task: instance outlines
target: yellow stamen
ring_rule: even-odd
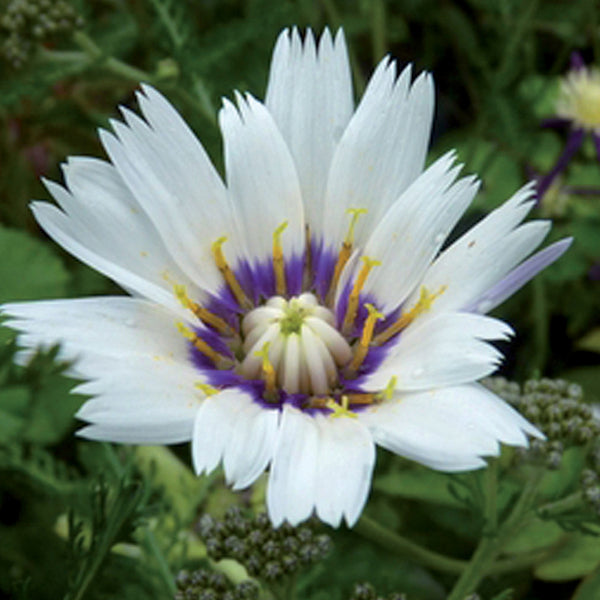
[[[177,298],[184,307],[192,311],[200,320],[216,329],[223,334],[229,336],[235,335],[235,332],[224,319],[214,314],[189,298],[185,286],[181,285],[175,285],[174,288],[175,294]]]
[[[361,338],[358,344],[355,348],[355,352],[352,360],[348,366],[349,373],[355,373],[362,364],[368,353],[373,334],[374,328],[377,321],[385,318],[385,315],[377,311],[377,310],[371,303],[366,303],[365,306],[369,313],[367,318],[364,323]]]
[[[221,391],[213,386],[212,386],[208,384],[201,383],[197,383],[196,382],[195,387],[199,389],[208,397],[218,394]]]
[[[244,292],[227,262],[222,251],[222,245],[227,241],[227,237],[222,236],[212,244],[212,250],[216,265],[223,276],[231,291],[242,308],[248,309],[252,308],[252,304]]]
[[[357,414],[349,409],[349,402],[347,396],[342,396],[341,404],[337,403],[333,398],[328,398],[325,404],[326,408],[328,408],[333,412],[329,415],[333,418],[346,417],[353,418],[357,419]]]
[[[268,399],[276,399],[277,394],[276,381],[276,372],[270,360],[268,352],[271,343],[266,341],[261,350],[255,352],[255,356],[256,356],[262,359],[262,370],[265,383],[265,397]]]
[[[273,265],[276,282],[276,293],[279,295],[285,295],[287,290],[285,274],[285,267],[282,247],[281,244],[281,235],[288,225],[288,221],[285,221],[276,228],[273,234]]]
[[[348,231],[342,245],[334,270],[329,290],[327,295],[326,302],[329,305],[332,301],[332,295],[337,287],[341,273],[348,260],[350,257],[354,240],[354,230],[359,217],[368,212],[365,208],[351,208],[346,211],[346,213],[351,215],[351,220]]]
[[[424,285],[420,291],[420,296],[415,306],[399,317],[396,322],[375,337],[374,344],[381,345],[398,333],[412,322],[416,317],[425,312],[429,311],[435,299],[445,292],[447,286],[441,286],[438,291],[431,294]]]
[[[366,256],[362,256],[363,265],[358,275],[348,299],[348,304],[342,328],[342,333],[347,336],[350,332],[358,311],[360,293],[372,268],[381,264],[381,262],[370,258]]]
[[[180,333],[187,339],[193,343],[194,347],[214,362],[217,367],[223,369],[232,367],[232,361],[228,358],[220,354],[188,327],[181,322],[177,322],[176,325]]]
[[[381,391],[378,395],[381,400],[390,400],[392,397],[396,387],[397,381],[397,376],[392,376],[389,381],[385,389]]]

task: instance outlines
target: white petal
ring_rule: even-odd
[[[429,389],[434,387],[472,382],[492,373],[498,367],[503,355],[484,340],[497,340],[506,339],[512,333],[512,329],[501,321],[484,316],[465,313],[442,313],[430,318],[416,321],[402,332],[397,342],[379,367],[365,378],[363,388],[371,390],[385,389],[392,377],[396,378],[395,390],[408,391]]]
[[[97,394],[80,408],[76,416],[93,424],[77,432],[80,436],[116,442],[154,444],[177,443],[190,440],[196,412],[204,396],[182,370],[170,369],[159,371],[142,370],[134,364],[119,371],[110,371],[99,380],[78,385],[72,392],[84,394]]]
[[[515,228],[531,207],[531,187],[527,186],[456,241],[435,260],[419,285],[407,300],[405,308],[410,309],[418,300],[421,288],[425,286],[430,293],[443,292],[433,303],[428,315],[432,315],[440,311],[459,310],[469,305],[500,280],[539,245],[550,229],[550,223],[545,221],[533,221]]]
[[[238,413],[231,432],[231,438],[225,448],[223,461],[225,474],[228,482],[233,484],[233,489],[237,490],[246,488],[254,482],[263,472],[273,457],[277,432],[279,423],[279,411],[266,409],[250,399],[244,398],[242,408]]]
[[[253,401],[249,393],[236,388],[231,388],[206,398],[197,412],[192,434],[192,460],[196,473],[209,473],[215,469],[222,460],[230,443],[236,422],[240,415],[247,407],[248,403]]]
[[[228,189],[235,206],[237,217],[242,225],[246,241],[252,257],[258,260],[272,259],[273,235],[276,229],[284,223],[289,223],[280,238],[285,257],[301,256],[304,248],[305,234],[303,211],[300,189],[294,165],[288,149],[271,116],[263,105],[250,96],[238,97],[238,108],[226,100],[219,116],[219,120],[224,139],[226,168]]]
[[[396,81],[396,68],[394,63],[385,58],[377,68],[358,107],[341,139],[334,155],[327,185],[324,224],[327,242],[332,242],[334,251],[338,251],[348,230],[349,217],[346,213],[348,208],[366,208],[369,212],[359,218],[355,230],[355,246],[364,245],[368,236],[390,206],[420,173],[424,164],[433,115],[434,94],[431,76],[422,73],[410,87],[411,67],[406,68]]]
[[[473,177],[464,178],[452,184],[459,168],[449,169],[454,159],[452,152],[437,161],[416,179],[388,211],[369,239],[363,254],[382,263],[369,276],[364,288],[364,294],[372,293],[378,299],[378,308],[386,313],[395,309],[405,298],[423,276],[425,269],[431,262],[475,195],[479,186]]]
[[[316,476],[318,459],[319,437],[318,429],[312,417],[287,404],[283,408],[275,451],[271,467],[267,490],[267,507],[272,522],[276,527],[285,521],[295,525],[307,519],[313,510],[316,491]]]
[[[183,274],[162,243],[158,232],[128,189],[113,166],[106,162],[91,158],[76,157],[71,159],[62,167],[69,192],[52,182],[46,182],[47,187],[69,217],[70,231],[75,239],[94,253],[172,292],[173,282],[185,284],[195,296],[199,293],[194,284]]]
[[[93,424],[85,427],[78,431],[77,435],[86,439],[119,443],[139,444],[143,445],[172,444],[185,442],[191,439],[193,421],[186,417],[179,420],[154,420],[148,422],[143,418],[126,422]]]
[[[75,361],[70,373],[83,378],[101,378],[124,365],[138,366],[155,371],[174,367],[191,375],[196,372],[188,359],[188,345],[184,337],[177,331],[175,317],[163,308],[145,301],[124,297],[104,297],[67,300],[58,300],[7,304],[2,307],[3,313],[11,318],[4,324],[22,332],[17,342],[26,349],[20,359],[24,363],[38,346],[48,348],[57,344],[61,345],[58,359],[68,361]]]
[[[315,504],[317,514],[321,520],[334,527],[338,527],[343,516],[350,527],[355,523],[361,513],[368,496],[375,459],[375,448],[370,434],[361,422],[352,418],[317,415],[315,419],[320,431]]]
[[[134,265],[120,257],[110,256],[109,252],[104,249],[105,244],[101,242],[102,248],[97,243],[95,250],[90,249],[93,243],[94,235],[87,237],[88,231],[87,227],[68,216],[56,207],[46,202],[34,202],[31,207],[37,221],[47,234],[62,247],[83,262],[109,277],[130,292],[135,293],[160,304],[183,316],[187,314],[173,293],[169,275],[161,281],[157,281],[153,274],[144,273],[140,274],[140,264]],[[166,274],[175,273],[172,281],[180,285],[183,279],[178,279],[177,269],[167,269]],[[52,194],[56,195],[57,185]]]
[[[544,436],[506,403],[478,384],[472,384],[409,394],[399,394],[394,398],[359,414],[359,418],[370,430],[377,443],[393,452],[438,470],[454,472],[479,468],[486,464],[482,457],[499,455],[499,442],[515,446],[527,446],[526,434],[538,437]]]
[[[306,211],[306,219],[313,233],[320,233],[323,221],[323,199],[329,169],[334,150],[351,116],[353,108],[351,74],[343,32],[339,30],[333,42],[327,28],[322,35],[317,50],[312,32],[307,32],[303,43],[295,27],[291,32],[285,29],[278,38],[273,55],[265,103],[289,147],[296,166]]]
[[[144,103],[144,111],[151,116],[157,130],[128,110],[122,110],[127,123],[111,122],[118,138],[105,131],[100,132],[101,140],[115,167],[137,201],[159,232],[163,243],[182,270],[193,280],[207,291],[216,292],[223,281],[214,262],[211,249],[212,243],[222,236],[228,236],[228,252],[235,257],[240,256],[239,236],[223,185],[197,142],[192,141],[190,131],[173,115],[174,109],[155,91]],[[164,124],[156,125],[160,117],[169,123],[169,134],[165,134]]]

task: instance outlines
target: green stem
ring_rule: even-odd
[[[534,324],[534,355],[532,358],[530,368],[531,372],[543,372],[547,360],[548,348],[548,310],[544,282],[542,278],[538,277],[532,282],[533,300],[533,306],[532,317]]]
[[[454,559],[427,549],[390,531],[369,517],[363,515],[353,529],[357,533],[391,551],[401,555],[407,559],[439,571],[456,574],[461,573],[467,565],[465,561]]]
[[[158,544],[154,533],[146,527],[144,530],[144,541],[146,542],[146,546],[155,560],[158,567],[158,572],[171,596],[173,596],[177,591],[173,575],[165,558],[165,557]]]
[[[73,40],[85,53],[88,57],[94,61],[98,61],[102,66],[112,73],[127,79],[137,82],[144,82],[153,83],[155,78],[152,74],[136,68],[113,57],[107,56],[104,52],[91,38],[81,31],[78,31],[73,34]]]
[[[488,467],[485,472],[485,489],[486,499],[484,510],[484,518],[487,532],[491,535],[495,535],[497,531],[498,525],[497,489],[498,487],[498,461],[492,458],[489,461]]]
[[[488,570],[488,575],[497,575],[507,573],[511,573],[515,571],[523,571],[539,563],[556,549],[556,545],[541,549],[529,552],[505,559],[496,561]]]
[[[509,539],[522,524],[523,518],[533,505],[543,472],[540,468],[528,480],[519,499],[505,522],[500,525],[495,535],[484,535],[467,566],[455,584],[447,600],[462,600],[469,594],[475,591],[480,583],[491,571],[496,557],[501,553],[502,549]]]
[[[386,10],[385,3],[381,0],[372,0],[370,8],[371,12],[372,49],[374,64],[377,64],[383,57],[387,50],[386,25]]]
[[[524,6],[523,11],[516,23],[512,28],[511,34],[508,39],[503,53],[501,63],[495,71],[495,75],[493,85],[495,91],[505,88],[510,82],[508,75],[514,62],[519,59],[515,56],[519,50],[523,45],[523,39],[531,27],[532,20],[537,10],[538,0],[530,0],[529,4]]]
[[[583,497],[583,493],[580,491],[572,494],[560,500],[543,505],[538,510],[539,515],[544,519],[551,518],[576,509],[580,509],[584,503]]]

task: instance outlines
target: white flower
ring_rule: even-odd
[[[443,251],[444,242],[478,191],[475,177],[460,178],[451,152],[423,171],[434,105],[432,76],[423,73],[412,82],[410,66],[397,76],[395,63],[386,58],[378,67],[355,111],[344,35],[324,33],[317,46],[310,32],[302,42],[296,30],[282,32],[275,49],[265,104],[247,95],[225,102],[219,117],[224,140],[227,183],[223,183],[201,146],[170,104],[155,90],[145,85],[138,97],[143,119],[123,108],[124,123],[112,122],[114,133],[100,132],[110,162],[89,158],[71,158],[64,167],[65,187],[45,182],[60,207],[35,201],[33,212],[44,230],[67,251],[119,283],[131,296],[7,304],[8,325],[20,331],[21,361],[26,361],[38,347],[61,343],[60,358],[73,361],[72,374],[86,381],[74,391],[91,396],[77,415],[90,424],[79,433],[86,438],[140,444],[191,442],[196,472],[211,471],[222,462],[227,480],[237,489],[246,487],[269,467],[267,501],[272,523],[299,523],[313,512],[333,526],[357,521],[367,498],[377,445],[441,471],[478,469],[505,444],[525,447],[528,436],[542,436],[533,426],[476,381],[494,371],[502,356],[488,341],[506,339],[512,332],[507,324],[484,315],[567,249],[567,239],[522,262],[541,242],[551,226],[542,220],[521,224],[533,204],[533,187],[527,186]]]

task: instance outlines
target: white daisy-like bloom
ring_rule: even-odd
[[[196,472],[209,472],[222,464],[227,481],[236,489],[246,488],[268,468],[267,503],[271,522],[296,524],[314,514],[333,526],[356,523],[368,496],[377,445],[440,471],[463,471],[486,466],[485,457],[499,455],[501,443],[520,447],[541,433],[499,398],[476,382],[496,370],[502,355],[489,342],[509,338],[512,328],[486,314],[564,252],[570,240],[563,240],[527,259],[551,228],[545,221],[522,222],[535,201],[529,184],[446,248],[446,239],[475,196],[479,182],[471,176],[461,178],[452,152],[424,168],[434,108],[433,81],[426,72],[412,80],[410,66],[400,72],[389,57],[380,62],[355,110],[344,36],[325,31],[319,40],[286,29],[277,40],[264,104],[247,94],[225,102],[218,118],[224,140],[226,183],[219,176],[197,139],[166,99],[148,85],[137,95],[142,117],[122,108],[123,121],[112,122],[113,132],[99,133],[110,161],[73,157],[63,166],[65,186],[45,182],[58,205],[34,201],[32,211],[45,232],[70,253],[120,284],[131,296],[14,303],[2,307],[8,326],[19,330],[20,362],[26,362],[37,348],[60,344],[60,358],[72,362],[71,374],[85,381],[73,391],[90,396],[76,416],[90,424],[78,433],[85,438],[137,444],[190,443]]]

